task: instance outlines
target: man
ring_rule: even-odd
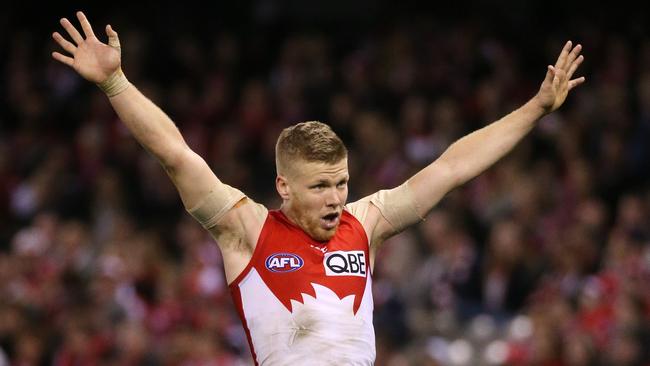
[[[99,42],[83,12],[77,12],[84,36],[66,19],[60,20],[72,42],[55,32],[52,37],[70,56],[54,52],[54,59],[74,68],[84,78],[97,84],[107,95],[115,111],[140,143],[158,159],[176,186],[186,208],[215,238],[223,254],[226,276],[249,341],[256,364],[271,365],[300,364],[371,365],[376,357],[372,321],[371,273],[378,247],[385,239],[420,221],[446,193],[482,172],[507,153],[532,129],[539,118],[557,109],[564,101],[569,91],[583,82],[584,78],[570,79],[583,60],[580,46],[567,42],[554,66],[549,66],[539,92],[522,107],[488,126],[464,137],[452,145],[442,156],[397,188],[381,191],[346,206],[348,177],[347,151],[342,142],[329,127],[319,122],[301,123],[283,130],[276,145],[277,190],[283,202],[279,210],[268,210],[239,191],[219,181],[202,158],[189,149],[173,122],[157,107],[128,82],[121,69],[120,45],[117,33],[107,25],[108,45]]]

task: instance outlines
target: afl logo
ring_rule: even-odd
[[[297,255],[289,253],[275,253],[266,258],[265,265],[267,269],[273,272],[291,272],[295,271],[299,269],[303,266],[304,262],[302,258]]]

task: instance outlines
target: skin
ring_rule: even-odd
[[[292,168],[283,175],[278,175],[276,179],[276,188],[283,200],[281,211],[294,223],[316,240],[322,242],[330,240],[334,235],[339,225],[340,216],[347,199],[348,191],[347,183],[349,179],[347,157],[334,165],[320,162],[309,162],[302,160],[292,163]],[[325,215],[337,215],[333,220],[326,220]]]
[[[547,67],[546,75],[536,95],[518,109],[481,129],[471,133],[452,144],[441,156],[408,180],[407,184],[417,204],[418,215],[423,218],[446,193],[483,172],[513,149],[543,116],[554,111],[562,105],[570,91],[585,81],[584,77],[572,78],[584,58],[580,53],[583,47],[568,41],[564,46],[555,64]],[[185,206],[194,207],[216,187],[221,183],[204,160],[189,148],[172,120],[131,84],[122,92],[108,99],[120,118],[140,144],[156,157],[175,185]],[[334,164],[296,162],[296,172],[280,174],[276,180],[276,187],[283,201],[281,209],[287,217],[315,240],[326,241],[334,235],[338,226],[337,221],[323,221],[323,216],[329,213],[340,213],[347,198],[347,160]],[[109,42],[104,44],[96,37],[88,20],[82,12],[77,12],[77,18],[83,31],[83,36],[68,19],[61,19],[61,26],[66,30],[70,41],[55,31],[52,37],[66,53],[53,52],[51,57],[72,68],[87,80],[100,85],[117,76],[121,69],[120,43],[117,34],[109,24],[104,28]],[[222,251],[227,280],[231,283],[249,262],[258,240],[268,209],[246,197],[229,211],[210,231]],[[370,254],[372,263],[379,244],[403,228],[393,228],[383,217],[375,206],[371,205],[362,224],[370,240]]]

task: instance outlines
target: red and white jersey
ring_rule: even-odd
[[[320,243],[314,240],[298,227],[289,221],[281,211],[269,211],[250,263],[230,285],[232,295],[247,334],[256,365],[373,365],[375,358],[375,338],[372,320],[373,308],[368,237],[362,225],[352,214],[344,210],[335,236],[328,243]]]

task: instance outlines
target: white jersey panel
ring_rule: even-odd
[[[353,309],[355,295],[349,295],[341,299],[331,290],[324,286],[312,283],[316,297],[302,293],[302,302],[291,300],[292,312],[284,306],[266,285],[254,267],[238,284],[240,290],[242,309],[257,359],[259,365],[373,365],[375,358],[375,339],[372,321],[373,305],[371,290],[372,284],[371,277],[368,276],[360,307],[355,315]]]

